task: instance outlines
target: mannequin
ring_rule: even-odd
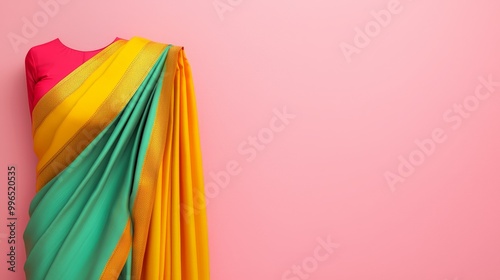
[[[182,47],[137,37],[126,40],[118,38],[103,48],[89,51],[75,50],[65,45],[58,39],[30,48],[25,59],[29,106],[31,116],[34,150],[38,160],[36,168],[36,193],[29,207],[30,219],[23,235],[27,256],[24,268],[27,280],[62,279],[138,279],[186,279],[209,280],[208,228],[207,228],[203,174],[194,89],[190,66]]]
[[[108,46],[117,41],[123,39],[116,37],[113,41],[105,47],[96,50],[82,51],[73,49],[63,44],[59,38],[57,38],[49,42],[31,48],[28,52],[25,59],[25,66],[29,108],[31,114],[34,107],[37,103],[46,93],[71,72],[97,54]]]

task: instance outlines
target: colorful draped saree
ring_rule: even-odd
[[[202,280],[209,279],[208,245],[206,217],[204,205],[202,165],[195,100],[191,70],[182,47],[154,42],[140,37],[114,42],[68,75],[42,97],[33,109],[32,126],[35,152],[38,158],[36,184],[37,192],[30,205],[30,219],[24,234],[27,257],[24,269],[28,280],[42,280],[143,279]]]

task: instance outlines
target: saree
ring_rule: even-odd
[[[190,66],[183,47],[155,42],[139,37],[134,37],[129,40],[119,40],[108,46],[65,77],[44,95],[34,107],[32,117],[32,130],[34,150],[38,160],[36,168],[36,193],[30,204],[29,211],[30,219],[23,234],[27,258],[24,268],[27,280],[83,279],[168,279],[177,280],[192,279],[209,280],[209,273],[207,224],[204,203],[203,172],[194,88]]]

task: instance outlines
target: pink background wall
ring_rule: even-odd
[[[128,38],[135,35],[184,46],[193,68],[197,93],[208,200],[212,276],[214,280],[286,279],[347,280],[496,280],[500,279],[500,144],[500,38],[499,2],[492,0],[461,1],[331,0],[200,0],[181,1],[159,0],[134,1],[62,0],[40,0],[53,4],[49,15],[37,1],[3,1],[1,12],[1,41],[0,148],[0,279],[23,279],[24,248],[20,244],[27,217],[28,202],[34,194],[35,157],[33,153],[24,76],[24,57],[29,47],[60,37],[66,45],[83,50],[101,48],[117,36]],[[17,273],[7,271],[7,165],[17,166]],[[39,24],[29,33],[22,30],[26,22]],[[12,44],[9,35],[24,39],[19,45]]]

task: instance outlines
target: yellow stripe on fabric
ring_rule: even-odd
[[[177,61],[177,57],[180,47],[175,46],[171,46],[168,52],[165,64],[166,66],[162,88],[158,103],[155,119],[152,129],[150,141],[145,157],[135,201],[132,213],[134,224],[133,233],[134,231],[132,265],[132,279],[145,279],[141,277],[144,263],[152,212],[160,173],[158,168],[161,164],[165,146],[168,110],[171,97],[175,66]],[[154,260],[150,260],[146,264],[154,263]]]
[[[54,138],[50,144],[50,148],[43,155],[37,167],[37,191],[74,160],[83,149],[121,112],[135,92],[139,87],[166,47],[164,44],[154,43],[141,38],[133,38],[128,42],[133,48],[123,50],[123,57],[118,56],[114,63],[126,69],[121,69],[122,77],[118,79],[108,79],[106,75],[100,78],[97,88],[91,87],[77,105],[71,108],[67,115],[58,117],[64,119],[64,123],[58,126],[55,120],[51,127],[47,126],[44,131],[54,134]],[[36,134],[40,133],[39,141],[50,141],[42,137],[46,135],[39,129]],[[108,71],[118,71],[114,67]],[[128,50],[133,52],[126,56]],[[106,99],[98,95],[106,95]],[[54,111],[48,117],[58,112]],[[122,58],[126,61],[119,63]],[[68,110],[62,107],[61,111]],[[65,106],[63,101],[60,106]]]
[[[191,162],[191,175],[192,191],[190,195],[192,195],[192,204],[188,210],[194,212],[194,230],[196,237],[195,241],[197,261],[197,267],[198,271],[197,276],[197,280],[208,280],[210,277],[209,260],[208,229],[206,213],[206,207],[202,161],[202,156],[199,131],[197,111],[194,88],[191,69],[189,62],[184,53],[182,51],[180,60],[183,65],[184,75],[181,76],[185,79],[185,96],[183,104],[187,105],[183,108],[188,111],[185,119],[187,122],[182,126],[186,128],[190,142],[189,146]]]
[[[181,100],[181,121],[180,125],[181,129],[181,178],[181,205],[183,209],[183,213],[194,213],[183,218],[182,229],[182,248],[183,276],[189,279],[195,279],[202,280],[209,279],[208,260],[208,238],[206,220],[203,177],[201,153],[199,138],[194,90],[191,74],[191,69],[183,51],[179,58],[180,72]]]
[[[170,227],[171,237],[171,263],[171,279],[176,280],[181,280],[183,276],[182,273],[182,254],[181,252],[182,248],[181,244],[182,240],[181,225],[182,218],[180,190],[180,155],[179,148],[180,150],[180,137],[179,133],[180,127],[180,90],[179,83],[180,79],[179,74],[179,67],[177,64],[176,69],[176,75],[174,84],[175,100],[174,110],[173,135],[172,147],[173,151],[171,161],[172,159],[172,166],[171,189],[172,193],[171,202],[171,208],[172,214]]]
[[[173,135],[172,131],[173,129],[173,102],[170,105],[170,113],[168,125],[168,132],[166,142],[167,143],[163,159],[164,173],[163,171],[162,185],[167,189],[163,191],[162,202],[161,204],[162,210],[161,229],[163,234],[160,237],[160,245],[162,249],[160,259],[160,263],[165,265],[160,265],[160,276],[164,279],[170,279],[170,274],[172,270],[170,254],[171,248],[170,237],[171,228],[170,226],[172,213],[171,206],[171,192],[172,188],[170,183],[171,181],[172,171],[170,158],[172,157],[172,144],[171,146]]]
[[[108,59],[127,42],[124,40],[118,40],[97,54],[81,65],[64,78],[45,94],[43,96],[37,103],[33,110],[32,131],[33,133],[43,121],[47,115],[69,95],[73,92],[84,82],[87,77],[86,73],[93,73],[102,63]]]
[[[122,269],[125,264],[129,254],[130,249],[132,245],[131,222],[128,220],[124,231],[111,257],[108,261],[101,275],[100,280],[114,280],[118,279]]]
[[[179,68],[175,91],[179,93],[179,126],[178,130],[179,136],[179,172],[179,201],[182,213],[180,224],[180,248],[178,252],[174,252],[174,258],[181,258],[179,271],[173,276],[186,279],[209,280],[209,274],[208,238],[206,220],[206,213],[204,197],[204,190],[201,151],[199,138],[194,90],[190,67],[184,52],[180,52],[178,63]],[[172,227],[176,228],[178,226],[175,222]],[[195,205],[195,201],[200,204]],[[174,202],[174,207],[178,204]]]
[[[189,113],[187,101],[187,94],[183,53],[180,53],[179,62],[180,73],[179,78],[179,82],[181,98],[180,119],[180,138],[182,144],[180,148],[180,155],[182,167],[180,168],[181,184],[180,190],[181,196],[181,206],[190,209],[194,208],[193,197],[193,190],[192,177],[193,175],[191,167],[192,161],[190,147],[191,138],[189,134]],[[183,219],[182,228],[182,256],[183,268],[183,275],[188,279],[199,279],[198,274],[198,268],[196,244],[196,236],[195,219],[194,215],[188,215]]]
[[[209,280],[209,269],[208,240],[204,194],[203,175],[194,90],[190,67],[182,48],[178,53],[176,65],[169,69],[175,69],[172,93],[168,111],[169,117],[166,125],[167,135],[158,181],[156,193],[149,230],[146,252],[141,274],[134,274],[134,277],[140,276],[142,280],[154,279],[175,280],[188,279]]]
[[[167,134],[166,145],[163,157],[163,176],[160,181],[161,181],[164,189],[162,193],[161,210],[162,208],[161,219],[161,226],[162,233],[160,236],[159,244],[162,249],[160,252],[160,272],[159,279],[163,279],[170,280],[172,271],[171,254],[172,247],[171,228],[170,224],[174,213],[171,208],[172,204],[172,186],[171,182],[173,173],[172,168],[173,145],[172,145],[174,133],[173,134],[174,124],[174,115],[175,113],[174,102],[170,102],[167,130]],[[172,89],[171,93],[174,98],[175,92],[172,84]],[[174,71],[177,71],[175,67]]]

